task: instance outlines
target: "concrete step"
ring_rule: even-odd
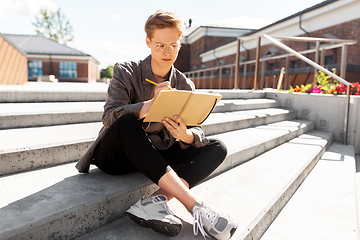
[[[195,91],[204,92],[215,93],[219,93],[222,95],[222,99],[256,99],[265,98],[266,94],[266,92],[262,90],[251,90],[231,89],[233,90],[225,89],[198,89]]]
[[[101,121],[101,119],[105,102],[52,102],[50,103],[4,103],[0,104],[0,129],[2,129],[32,127],[42,126],[61,125],[74,123],[93,122]]]
[[[0,131],[0,156],[1,162],[0,175],[9,174],[33,169],[43,167],[74,161],[80,158],[84,154],[96,137],[102,126],[101,122],[89,123],[62,125],[56,126],[40,127],[17,129],[8,129]]]
[[[219,209],[232,215],[238,220],[239,224],[238,228],[234,235],[231,239],[258,239],[280,211],[319,159],[332,140],[332,134],[326,132],[312,131],[277,147],[253,159],[226,172],[208,180],[193,188],[193,191],[201,197]],[[81,237],[77,240],[114,239],[168,239],[168,237],[160,234],[150,229],[141,227],[134,223],[127,217],[125,217]],[[176,199],[169,201],[169,206],[174,213],[183,220],[183,228],[181,232],[171,239],[205,239],[200,235],[194,236],[192,230],[192,217],[182,205]],[[298,154],[299,148],[302,154]],[[294,239],[292,236],[286,239]]]
[[[312,121],[295,119],[290,121],[282,121],[253,127],[212,135],[213,136],[221,139],[225,142],[228,149],[227,161],[225,162],[214,171],[214,175],[230,169],[255,157],[277,146],[314,129],[314,124]]]
[[[102,83],[60,83],[30,82],[22,85],[2,85],[0,89],[0,103],[48,102],[73,102],[80,101],[78,102],[95,101],[106,101],[108,84]],[[223,94],[223,99],[238,99],[265,98],[265,92],[260,90],[216,90],[202,89],[196,91],[209,92],[215,92]]]
[[[0,151],[1,161],[4,166],[0,170],[0,175],[8,174],[67,162],[75,161],[84,154],[90,145],[95,140],[102,125],[99,121],[94,123],[72,124],[53,126],[11,129],[0,130]],[[261,125],[278,121],[295,119],[296,112],[292,110],[274,109],[264,109],[262,110],[245,111],[228,113],[215,113],[210,115],[203,125],[205,134],[207,135]]]
[[[0,89],[0,103],[35,102],[73,102],[80,101],[78,102],[95,101],[106,101],[108,84],[102,83],[44,83],[31,82],[21,85],[2,85]]]
[[[278,121],[291,120],[296,118],[296,111],[290,109],[268,108],[266,109],[259,109],[243,111],[237,111],[222,113],[212,113],[204,123],[203,128],[206,135],[210,135],[244,128],[258,126],[264,124],[272,123]]]
[[[155,190],[156,186],[139,172],[122,176],[113,176],[105,174],[93,166],[89,174],[78,174],[72,162],[63,165],[0,177],[0,192],[7,193],[0,198],[0,239],[71,239],[89,232],[94,229],[120,218],[126,209],[138,200],[142,195],[146,195]],[[222,165],[214,172],[213,176],[233,167],[254,157],[313,128],[313,123],[309,121],[299,120],[281,122],[219,134],[212,136],[222,139],[228,147],[228,155]],[[307,139],[306,143],[310,146],[312,140]],[[286,156],[283,152],[279,152],[282,157]],[[322,144],[316,142],[318,149]],[[305,155],[310,153],[305,149]],[[248,170],[244,173],[251,174]],[[219,176],[227,176],[227,173]],[[308,136],[308,138],[319,138]],[[292,145],[298,147],[297,143]],[[272,159],[276,161],[277,156]],[[235,173],[237,177],[242,176]]]
[[[338,143],[333,143],[325,153],[312,171],[261,238],[261,240],[283,240],[287,239],[298,240],[302,239],[313,240],[324,239],[328,240],[337,239],[357,240],[357,221],[358,217],[357,212],[356,201],[355,180],[354,176],[355,172],[355,166],[354,149],[352,145],[345,145]]]
[[[18,128],[44,126],[61,125],[65,124],[100,121],[103,113],[103,107],[106,102],[41,102],[39,103],[0,103],[0,129]],[[255,109],[271,108],[281,106],[278,101],[270,99],[255,99],[241,100],[234,99],[230,100],[221,100],[215,108],[213,112],[228,112]]]
[[[238,111],[255,109],[274,108],[280,107],[280,102],[276,100],[272,99],[223,99],[225,100],[221,100],[213,110],[213,112],[225,112]]]

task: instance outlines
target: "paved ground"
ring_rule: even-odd
[[[93,83],[78,83],[60,82],[56,83],[44,82],[29,82],[25,84],[1,84],[0,86],[0,90],[16,90],[14,91],[23,90],[29,91],[33,90],[37,90],[64,91],[72,90],[83,91],[95,90],[100,91],[106,91],[109,85],[101,82]]]
[[[358,230],[358,234],[357,238],[360,239],[360,155],[356,155],[355,157],[356,161],[356,176],[355,174],[356,180],[356,187],[357,199],[358,213],[357,217],[358,223],[357,221]]]

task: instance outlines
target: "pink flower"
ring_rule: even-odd
[[[319,87],[315,85],[311,90],[310,92],[313,93],[322,93],[321,87],[323,86],[321,86]]]

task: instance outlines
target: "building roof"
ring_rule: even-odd
[[[326,0],[324,1],[319,3],[303,10],[289,16],[277,21],[273,23],[258,29],[250,33],[244,35],[251,35],[261,31],[265,29],[278,24],[282,22],[284,22],[295,17],[299,16],[303,14],[314,10],[322,7],[331,3],[338,1],[339,0]]]
[[[274,22],[273,20],[249,16],[239,16],[237,17],[220,20],[207,23],[205,26],[220,27],[227,28],[231,28],[246,29],[253,30],[261,28],[270,24]]]
[[[23,55],[26,56],[26,52],[25,52],[21,49],[14,43],[13,43],[11,39],[10,39],[4,34],[0,33],[0,37],[2,38],[13,47]]]
[[[253,31],[253,29],[247,29],[231,27],[217,26],[203,25],[199,25],[201,26],[194,26],[186,30],[185,38],[188,38],[192,36],[193,35],[197,34],[203,29],[211,29],[215,31],[219,31],[219,30],[223,32],[224,31],[230,32],[234,32],[238,31],[241,32],[245,30],[249,31]]]
[[[8,39],[20,49],[24,52],[28,54],[54,55],[80,56],[90,56],[90,55],[62,44],[50,39],[37,35],[32,35],[10,34],[1,34],[7,39]]]
[[[187,29],[185,38],[186,37],[188,37],[194,34],[201,29],[209,29],[226,31],[230,32],[234,32],[238,31],[240,33],[236,36],[244,35],[245,32],[252,32],[258,29],[268,25],[274,22],[273,20],[266,19],[248,16],[240,16],[238,17],[221,20],[211,22],[207,23],[204,25],[197,26],[193,26]]]

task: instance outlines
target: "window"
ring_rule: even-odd
[[[222,75],[224,76],[225,75],[229,75],[230,73],[230,68],[222,68]]]
[[[76,62],[64,61],[59,63],[59,71],[60,77],[75,78],[77,78],[77,64]]]
[[[265,52],[264,56],[271,57],[269,56],[274,56],[279,54],[279,50],[273,47],[271,47]]]
[[[301,60],[293,60],[295,61],[291,61],[290,64],[290,68],[299,68],[301,65]]]
[[[275,63],[268,63],[267,68],[268,71],[276,70],[277,64]]]
[[[220,61],[219,59],[218,65],[221,66],[225,65],[226,61],[225,63],[225,60],[221,59]]]
[[[35,60],[30,60],[32,61],[28,61],[28,76],[32,76],[36,75],[41,76],[43,75],[42,62],[43,61]]]
[[[332,64],[334,64],[334,55],[329,55],[331,56],[325,56],[325,65]]]

